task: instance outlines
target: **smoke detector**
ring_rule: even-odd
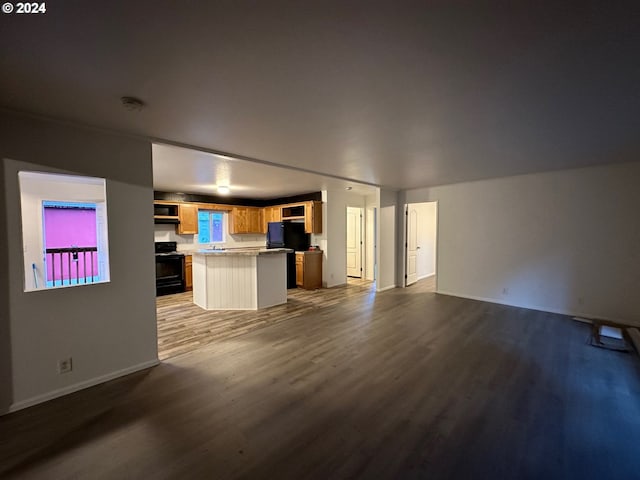
[[[122,105],[128,110],[131,111],[141,111],[145,105],[145,103],[139,99],[134,97],[125,96],[121,98]]]

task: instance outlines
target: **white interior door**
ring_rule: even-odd
[[[347,276],[361,278],[362,274],[362,230],[361,226],[362,218],[362,209],[354,207],[347,207],[347,246],[346,250],[347,262]]]
[[[407,229],[406,274],[406,286],[410,285],[416,282],[418,278],[418,213],[415,207],[411,205],[407,205]]]

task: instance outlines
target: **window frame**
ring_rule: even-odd
[[[198,209],[198,232],[196,235],[197,243],[200,245],[224,244],[226,240],[227,227],[226,223],[227,212],[222,210],[208,209]],[[201,224],[201,213],[206,213],[208,217],[208,241],[201,242],[201,234],[200,230]],[[219,240],[213,238],[214,230],[214,215],[220,215],[220,231],[221,239]]]
[[[21,218],[24,274],[23,279],[23,290],[26,294],[31,292],[111,283],[109,237],[108,233],[107,182],[104,178],[27,169],[17,171],[20,200],[20,214]],[[68,266],[69,279],[48,283],[48,264],[56,260],[47,258],[45,223],[45,210],[48,205],[57,204],[90,204],[95,206],[96,216],[96,233],[97,241],[96,250],[98,266],[97,275],[92,275],[91,281],[87,281],[86,270],[83,263],[83,282],[77,276],[80,270],[78,263],[71,263],[76,267],[76,277],[74,282],[72,266]],[[69,265],[69,255],[73,255],[73,262],[79,261],[78,252],[67,253],[67,265]],[[64,267],[59,271],[64,272]]]

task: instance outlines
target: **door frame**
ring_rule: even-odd
[[[368,206],[364,207],[365,221],[364,243],[365,247],[364,252],[364,279],[375,282],[377,278],[377,207],[373,206]],[[369,258],[371,258],[371,262],[369,262]]]
[[[349,209],[357,209],[359,212],[359,249],[360,265],[360,277],[354,277],[347,274],[347,277],[365,279],[365,274],[364,251],[364,230],[363,225],[365,209],[359,206],[351,206],[347,205],[346,210],[348,216]],[[348,237],[348,221],[345,229],[346,237]],[[345,254],[347,249],[347,238],[345,238]]]
[[[440,254],[439,243],[440,230],[439,225],[439,202],[436,200],[432,201],[418,202],[404,203],[404,213],[402,221],[403,223],[401,248],[403,253],[402,257],[403,259],[401,267],[401,288],[407,288],[407,272],[408,250],[408,236],[407,232],[408,226],[408,209],[410,204],[429,203],[434,203],[435,205],[436,228],[435,243],[435,260],[434,264],[435,276],[435,291],[438,291],[438,268]]]
[[[411,207],[417,204],[406,204],[405,207],[405,268],[404,277],[404,286],[408,286],[409,282],[410,260],[412,251],[409,247],[412,242],[409,233],[409,228],[412,224],[411,219],[411,211],[415,213],[415,231],[413,234],[416,240],[416,244],[414,253],[415,261],[415,279],[410,283],[413,284],[418,280],[418,275],[417,271],[418,267],[418,251],[421,247],[417,245],[418,227],[418,220],[417,216],[418,214],[416,209]]]

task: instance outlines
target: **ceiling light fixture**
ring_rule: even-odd
[[[348,191],[349,191],[353,189],[353,188],[352,186],[348,186],[344,188]]]
[[[141,111],[145,105],[145,103],[139,99],[134,97],[125,96],[121,98],[122,105],[128,110],[131,111]]]
[[[218,186],[217,189],[218,193],[223,194],[227,194],[231,191],[230,190],[229,186]]]

